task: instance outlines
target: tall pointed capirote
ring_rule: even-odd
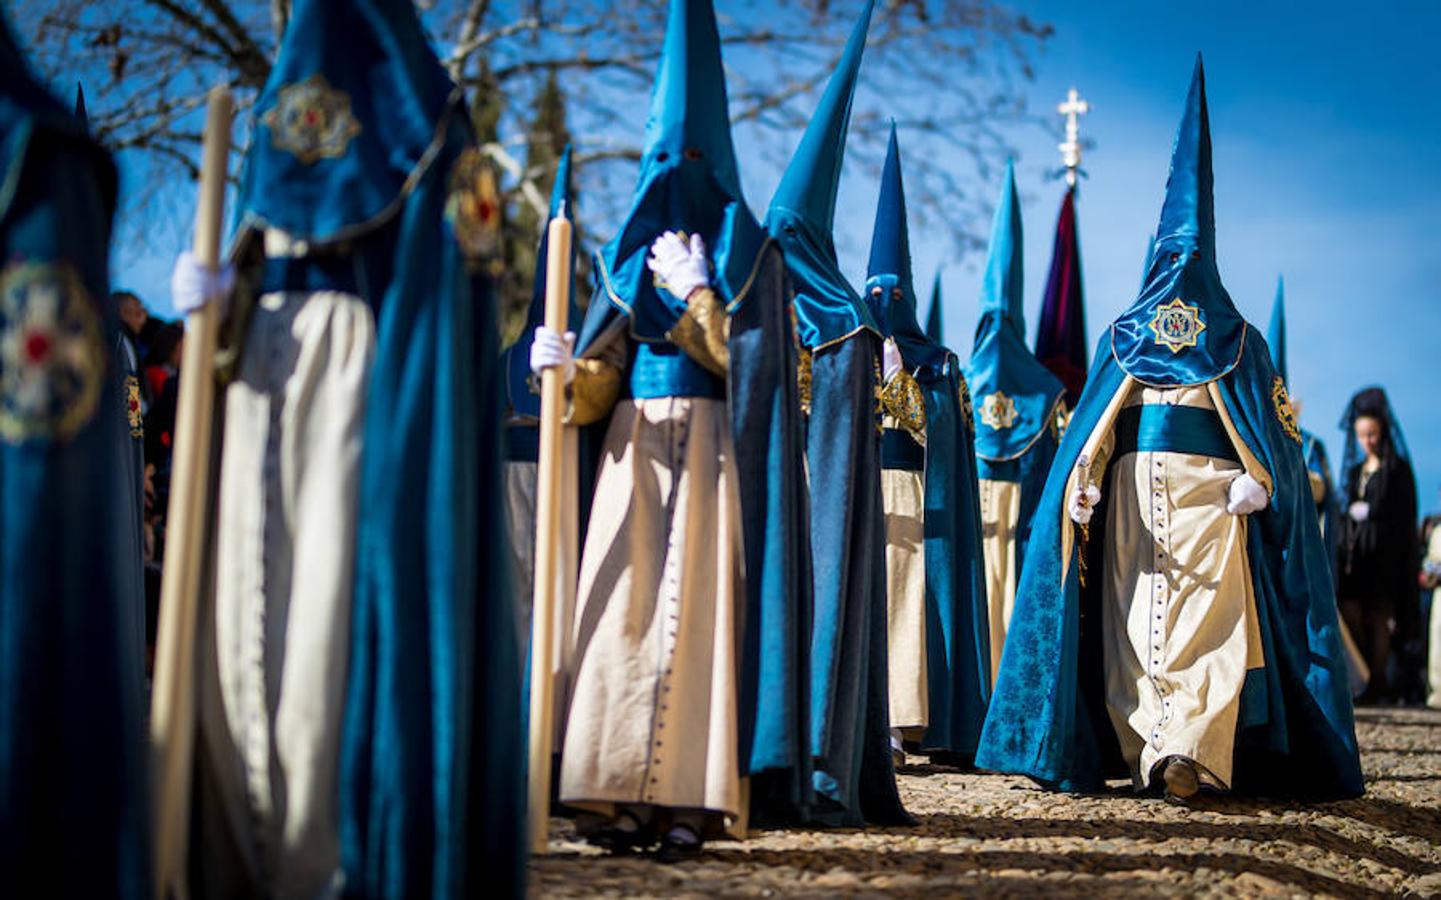
[[[1124,371],[1145,383],[1164,387],[1200,384],[1217,379],[1233,369],[1241,361],[1246,324],[1222,284],[1216,260],[1211,143],[1203,67],[1198,54],[1174,147],[1165,198],[1146,277],[1138,298],[1113,324],[1111,350]]]
[[[1025,332],[1023,306],[1023,232],[1013,166],[1008,160],[1000,202],[995,213],[987,263],[980,301],[980,311],[983,317],[988,313],[996,313],[1023,338]]]
[[[939,267],[934,278],[931,300],[926,322],[925,331],[928,338],[936,344],[945,346],[944,335],[943,304],[941,281],[941,271]]]
[[[88,115],[83,90],[81,83],[77,82],[74,106],[74,115],[88,131],[89,124]]]
[[[1066,388],[1066,399],[1069,406],[1074,407],[1084,386],[1089,365],[1083,294],[1083,287],[1075,208],[1075,187],[1070,187],[1065,193],[1057,222],[1050,269],[1043,298],[1035,349],[1036,357],[1063,382]]]
[[[828,235],[833,229],[837,194],[851,112],[863,53],[874,7],[874,0],[867,0],[861,15],[853,28],[835,70],[777,189],[771,202],[771,209],[783,208],[812,223]]]
[[[896,128],[893,121],[883,169],[867,272],[866,295],[870,310],[883,334],[896,340],[907,368],[912,371],[927,365],[935,366],[938,374],[945,362],[945,350],[928,339],[918,323],[916,298],[912,270],[904,189]]]
[[[718,32],[711,0],[670,0],[667,28],[651,101],[640,174],[630,212],[613,239],[595,254],[602,295],[631,320],[632,334],[647,340],[662,340],[686,306],[684,300],[657,288],[645,262],[651,243],[662,230],[676,230],[703,236],[715,268],[717,287],[725,297],[741,296],[765,235],[744,202],[728,117],[728,103]],[[586,331],[580,341],[583,348],[592,336]]]
[[[879,331],[869,308],[841,272],[833,239],[836,199],[851,109],[875,0],[867,0],[816,110],[792,158],[768,209],[765,227],[783,248],[796,294],[795,306],[799,336],[803,345],[813,349],[838,342],[861,331]]]
[[[1151,263],[1155,253],[1156,241],[1154,234],[1148,234],[1147,241],[1147,247],[1143,259],[1142,278],[1139,286],[1144,289],[1149,274]]]
[[[1267,341],[1274,367],[1283,380],[1289,384],[1287,361],[1285,308],[1284,307],[1284,277],[1278,274],[1277,287],[1267,334]]]

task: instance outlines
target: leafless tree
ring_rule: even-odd
[[[425,25],[453,78],[468,89],[478,132],[500,170],[516,246],[533,243],[559,142],[575,140],[577,177],[586,201],[580,209],[591,235],[606,235],[629,201],[649,92],[664,30],[667,0],[418,0]],[[83,80],[94,132],[126,161],[127,213],[153,220],[183,221],[183,204],[174,200],[177,177],[195,177],[203,94],[212,83],[227,82],[245,110],[263,87],[291,9],[288,0],[10,0],[10,13],[38,70],[54,84]],[[1028,119],[1021,88],[1050,29],[991,0],[881,0],[872,26],[852,121],[851,159],[877,172],[891,118],[902,130],[911,212],[920,224],[948,235],[955,256],[981,245],[993,169],[1007,156],[1006,126]],[[829,76],[860,7],[858,0],[718,0],[718,9],[736,137],[744,171],[778,175]],[[507,292],[513,306],[528,296],[518,280]],[[246,117],[242,115],[238,146],[244,147]],[[765,199],[751,197],[760,212]]]

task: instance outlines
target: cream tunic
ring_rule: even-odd
[[[1020,482],[988,479],[978,479],[979,501],[982,522],[983,556],[986,580],[991,662],[991,679],[994,684],[998,672],[1006,635],[1014,606],[1018,576],[1016,561],[1016,532],[1019,519],[1021,488]]]
[[[922,472],[883,468],[881,475],[886,532],[889,699],[890,727],[902,730],[907,738],[918,739],[929,721],[928,704],[924,538],[924,480]]]
[[[1148,786],[1156,764],[1175,754],[1196,762],[1203,782],[1225,790],[1231,783],[1235,732],[1246,671],[1264,664],[1246,546],[1246,519],[1226,512],[1230,482],[1246,471],[1241,464],[1205,456],[1172,452],[1131,452],[1113,461],[1108,478],[1107,540],[1110,548],[1103,575],[1104,663],[1108,709],[1137,786]],[[1217,409],[1205,386],[1164,390],[1134,386],[1124,405],[1165,404]],[[1108,455],[1115,442],[1111,433],[1099,455]]]
[[[315,898],[337,882],[339,865],[337,766],[348,660],[361,435],[376,330],[370,309],[361,298],[337,292],[287,292],[262,295],[254,311],[235,380],[226,389],[217,509],[214,604],[201,604],[201,752],[207,769],[200,779],[216,791],[218,803],[203,812],[208,828],[219,828],[229,839],[202,841],[202,885],[216,877],[227,890],[276,897]],[[284,241],[267,234],[267,249],[273,254]]]
[[[740,503],[727,404],[714,398],[623,399],[615,406],[605,440],[581,565],[573,638],[572,696],[563,745],[560,798],[565,803],[610,814],[616,804],[642,804],[719,813],[735,832],[744,828],[738,737],[738,646],[742,627],[743,567]]]

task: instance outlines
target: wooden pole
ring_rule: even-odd
[[[561,501],[565,397],[564,372],[552,367],[541,372],[541,410],[537,475],[536,540],[532,618],[529,724],[529,769],[528,816],[531,853],[546,854],[553,744],[554,691],[552,671],[558,584],[573,573],[557,571],[569,561],[561,552]],[[572,226],[563,207],[548,226],[545,319],[546,327],[558,333],[566,332],[571,278]]]
[[[176,419],[168,523],[158,627],[150,729],[156,896],[163,899],[188,897],[186,878],[192,765],[197,715],[195,695],[197,620],[209,509],[209,479],[215,382],[212,373],[220,312],[212,302],[187,315]],[[223,86],[211,89],[208,100],[193,252],[199,264],[215,267],[219,259],[233,104],[231,92]]]

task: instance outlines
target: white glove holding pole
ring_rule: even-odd
[[[171,285],[172,302],[179,313],[185,315],[195,312],[210,302],[227,298],[234,287],[235,270],[232,264],[222,263],[214,268],[201,264],[190,250],[181,253],[172,272]]]
[[[1354,501],[1348,508],[1348,514],[1351,519],[1358,523],[1364,523],[1369,519],[1370,509],[1370,504],[1365,501]]]
[[[530,365],[532,372],[538,376],[546,368],[562,368],[564,375],[564,384],[569,385],[573,380],[575,375],[574,348],[576,340],[575,332],[560,333],[542,325],[536,327],[530,353]]]
[[[1091,485],[1076,488],[1068,500],[1067,511],[1072,521],[1079,525],[1088,525],[1094,513],[1094,507],[1100,502],[1101,494],[1098,487]]]
[[[1236,515],[1247,515],[1261,511],[1269,505],[1269,497],[1264,487],[1248,474],[1243,474],[1233,480],[1229,487],[1229,500],[1226,508],[1229,513]]]
[[[690,236],[689,244],[676,232],[666,231],[653,242],[647,264],[671,293],[682,300],[687,300],[693,291],[710,285],[708,265],[703,238],[698,234]]]
[[[887,338],[883,345],[883,381],[888,384],[903,368],[903,359],[894,338]]]

